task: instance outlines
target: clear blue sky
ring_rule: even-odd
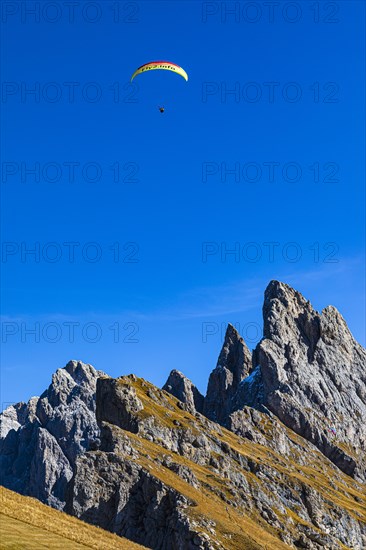
[[[79,2],[72,15],[62,2],[40,2],[44,9],[37,16],[21,11],[21,3],[3,3],[2,44],[2,339],[2,405],[39,395],[49,383],[53,372],[71,359],[81,359],[114,376],[133,372],[161,386],[173,367],[183,371],[204,391],[221,346],[223,328],[228,321],[237,325],[251,348],[260,339],[263,292],[270,279],[280,279],[301,291],[318,310],[332,303],[345,317],[354,336],[365,345],[365,292],[364,69],[364,2],[348,1],[340,2],[281,2],[270,12],[265,2],[241,3],[237,15],[228,13],[233,3],[169,2]],[[183,66],[189,75],[189,82],[172,73],[157,71],[137,77],[132,88],[128,78],[138,66],[153,59],[165,59]],[[162,116],[156,107],[162,104],[167,109]],[[26,171],[34,167],[40,176]],[[119,15],[111,6],[120,6]]]

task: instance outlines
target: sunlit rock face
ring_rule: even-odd
[[[339,550],[345,547],[362,550],[366,547],[365,451],[366,385],[366,351],[354,339],[340,313],[330,305],[319,314],[300,293],[283,283],[272,281],[265,291],[263,311],[264,336],[252,353],[232,325],[228,326],[217,364],[210,377],[206,397],[202,396],[192,382],[176,369],[172,371],[162,390],[133,374],[114,379],[80,361],[71,361],[53,375],[51,385],[42,395],[7,408],[0,416],[0,472],[2,484],[156,550],[216,550],[253,547],[284,548]]]
[[[264,327],[264,338],[258,345],[254,354],[254,363],[259,366],[261,373],[261,402],[286,425],[314,444],[345,473],[360,479],[366,480],[366,422],[366,350],[355,341],[340,313],[332,306],[328,306],[319,314],[299,292],[282,283],[273,280],[266,289],[263,309]]]
[[[366,350],[355,341],[340,313],[332,306],[328,306],[319,314],[301,294],[284,283],[272,280],[265,291],[263,310],[264,336],[252,354],[233,328],[229,327],[216,369],[212,372],[205,401],[204,411],[206,415],[226,426],[239,428],[237,414],[233,425],[232,414],[248,406],[261,411],[269,411],[290,428],[312,443],[344,472],[360,480],[366,479],[366,368]]]
[[[202,413],[204,406],[204,397],[189,379],[183,375],[180,371],[172,370],[167,381],[163,387],[163,390],[167,391],[179,399],[183,403],[187,405],[187,410],[192,413],[197,412],[195,411]]]

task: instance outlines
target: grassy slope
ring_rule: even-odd
[[[80,550],[89,548],[99,550],[103,549],[140,550],[144,547],[93,526],[87,524],[75,518],[51,508],[30,497],[26,497],[0,487],[0,548],[6,550],[37,550],[45,548],[53,550]]]
[[[250,514],[226,504],[218,494],[218,490],[232,499],[224,480],[208,466],[201,466],[189,459],[171,451],[138,435],[110,426],[116,432],[122,432],[130,438],[139,455],[136,460],[154,476],[195,502],[195,506],[189,506],[186,512],[192,520],[205,518],[216,522],[214,540],[227,550],[278,550],[290,548],[279,539],[279,531],[270,526],[254,511]],[[21,496],[0,487],[0,532],[1,548],[38,550],[42,548],[76,550],[84,548],[107,549],[118,548],[129,550],[143,547],[50,508],[31,498]],[[334,480],[332,465],[320,452],[312,450],[312,466],[302,466],[295,460],[281,455],[270,449],[239,437],[224,428],[219,428],[212,433],[219,439],[227,443],[232,449],[255,462],[274,468],[280,474],[285,474],[290,486],[304,483],[324,495],[329,502],[343,507],[356,519],[366,522],[366,497],[356,482],[341,472]],[[142,379],[119,378],[120,384],[133,385],[145,408],[137,414],[142,418],[154,415],[156,423],[171,428],[177,428],[173,421],[179,421],[181,427],[198,434],[204,430],[199,420],[180,408],[176,399]],[[174,461],[190,468],[203,488],[197,490],[154,459],[169,455]],[[254,488],[259,485],[265,493],[266,488],[259,478],[249,472],[242,471],[250,486]],[[295,525],[299,523],[315,527],[298,516],[295,510],[287,509],[287,513],[293,520]],[[290,438],[299,445],[303,443],[302,438],[287,429]],[[151,391],[156,395],[157,402],[150,398]],[[281,519],[281,514],[276,510],[277,516]],[[165,406],[160,405],[165,399]]]
[[[194,462],[134,434],[128,433],[140,455],[139,462],[155,476],[195,501],[197,505],[188,509],[190,517],[203,516],[216,522],[216,540],[229,550],[252,550],[289,548],[278,537],[279,531],[269,526],[258,514],[253,513],[251,517],[240,510],[227,505],[211,490],[219,488],[225,493],[225,480],[214,474],[211,468],[198,465]],[[332,502],[344,508],[356,519],[366,522],[366,496],[355,481],[339,471],[339,479],[333,484],[329,482],[333,476],[332,465],[320,452],[314,451],[313,467],[302,466],[295,461],[284,457],[272,450],[244,439],[223,428],[215,435],[245,457],[276,469],[281,474],[286,474],[292,486],[302,482],[312,487]],[[130,377],[123,377],[118,380],[123,384],[133,385],[144,406],[143,412],[139,413],[142,417],[153,415],[157,422],[170,428],[174,426],[173,420],[179,420],[181,425],[198,433],[197,419],[177,406],[177,400],[166,392],[162,392],[145,380],[139,379],[132,381]],[[205,488],[203,491],[194,488],[168,469],[158,464],[153,458],[169,454],[174,461],[188,466]],[[305,521],[297,515],[295,509],[286,511],[295,522],[314,528],[312,524]],[[156,393],[158,398],[164,397],[170,408],[163,407],[148,396],[150,392]],[[248,471],[245,476],[250,485],[260,483],[259,479]],[[288,429],[288,436],[295,442],[301,443],[302,438]],[[262,490],[266,491],[266,487],[262,485]],[[282,515],[277,511],[278,517]]]

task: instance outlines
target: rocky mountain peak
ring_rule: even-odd
[[[162,390],[133,375],[114,379],[80,361],[71,361],[53,375],[51,384],[41,396],[9,407],[1,414],[0,463],[1,481],[5,486],[21,493],[31,495],[55,507],[155,549],[179,548],[211,550],[253,547],[253,535],[259,548],[265,540],[267,548],[299,547],[314,550],[339,550],[345,547],[361,550],[366,547],[365,487],[366,475],[366,350],[355,341],[342,316],[334,306],[327,306],[320,314],[298,291],[279,281],[271,281],[265,292],[263,309],[264,335],[252,354],[234,326],[228,325],[216,366],[210,375],[206,398],[202,396],[192,382],[178,370],[172,370]]]
[[[264,337],[255,350],[254,360],[259,369],[260,375],[251,390],[260,402],[276,415],[282,422],[317,446],[320,450],[346,473],[365,479],[366,473],[365,452],[366,430],[362,419],[366,413],[366,403],[363,397],[366,391],[365,378],[366,350],[354,340],[341,314],[332,306],[326,307],[320,315],[301,294],[283,283],[272,281],[266,289],[263,311],[264,317]]]
[[[225,368],[233,374],[233,379],[237,384],[248,374],[248,365],[247,360],[250,355],[250,353],[243,339],[233,325],[229,323],[226,332],[223,345],[217,363],[217,368]]]
[[[200,414],[190,414],[179,400],[140,378],[125,376],[117,379],[99,378],[97,385],[97,415],[101,433],[99,449],[88,451],[78,457],[76,470],[70,487],[67,511],[90,523],[99,525],[156,550],[179,548],[190,550],[235,550],[239,548],[306,548],[310,550],[340,550],[344,546],[361,550],[366,539],[366,527],[361,520],[364,516],[362,486],[341,472],[309,443],[289,430],[271,413],[265,414],[247,406],[231,415],[231,427],[238,435],[229,432]],[[184,381],[182,374],[177,371],[172,374],[172,380]]]
[[[263,310],[263,332],[264,338],[270,339],[282,347],[295,338],[301,340],[309,346],[309,359],[320,336],[320,318],[319,314],[305,298],[300,293],[289,286],[278,281],[271,281],[265,290]]]
[[[203,412],[204,402],[204,398],[203,396],[190,380],[179,371],[175,369],[171,371],[166,383],[164,384],[163,389],[168,392],[187,405],[187,410],[193,414],[197,411],[201,413]]]
[[[34,496],[56,508],[63,509],[65,503],[67,486],[73,474],[73,470],[77,456],[85,451],[91,441],[98,437],[99,431],[95,416],[95,395],[97,378],[105,374],[80,361],[70,361],[64,368],[60,368],[53,374],[51,383],[41,396],[31,398],[27,404],[21,403],[7,408],[1,415],[0,464],[2,484],[8,488],[26,495]]]
[[[351,333],[345,320],[338,310],[333,306],[328,306],[322,310],[321,319],[321,339],[328,345],[332,345],[337,347],[341,346],[346,350],[351,350],[355,345],[358,346]]]
[[[99,376],[103,376],[106,374],[101,371],[96,370],[92,365],[83,363],[83,362],[75,360],[70,360],[67,364],[62,370],[67,373],[71,376],[75,383],[81,386],[86,386],[90,387],[95,386],[96,380]]]
[[[263,308],[264,336],[252,354],[233,325],[229,324],[216,367],[210,375],[203,410],[205,416],[239,433],[250,433],[247,421],[241,413],[246,407],[251,407],[274,415],[287,426],[308,440],[346,473],[362,480],[366,480],[366,427],[362,420],[366,415],[366,350],[355,341],[343,317],[334,306],[328,306],[320,314],[301,293],[284,283],[272,280],[265,290]],[[178,396],[182,394],[171,391],[173,384],[168,384],[164,388]],[[179,372],[178,379],[183,380],[184,376]]]
[[[233,325],[229,324],[227,328],[222,348],[215,368],[210,376],[203,410],[205,415],[212,420],[225,424],[225,422],[232,409],[232,401],[239,386],[242,381],[249,373],[252,366],[252,359],[251,354],[243,339],[239,334]]]

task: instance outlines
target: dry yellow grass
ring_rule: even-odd
[[[66,514],[53,509],[32,498],[19,495],[0,486],[0,548],[6,550],[37,550],[45,548],[53,550],[79,550],[88,548],[98,550],[118,549],[123,550],[141,550],[145,548],[126,539],[119,537],[99,528],[92,526]]]
[[[197,506],[188,508],[187,512],[192,518],[199,516],[214,520],[216,524],[216,540],[229,550],[289,548],[277,538],[279,533],[268,525],[259,515],[254,513],[250,516],[226,504],[213,490],[218,489],[226,494],[225,480],[215,475],[209,467],[204,467],[180,455],[161,448],[161,446],[146,440],[134,434],[128,434],[140,452],[139,462],[162,481],[196,502]],[[333,484],[329,482],[334,477],[329,463],[320,452],[314,451],[314,461],[312,467],[301,465],[294,460],[280,455],[270,448],[245,440],[220,426],[221,433],[213,433],[217,438],[227,443],[231,448],[244,457],[275,469],[296,485],[300,482],[310,486],[332,503],[346,509],[355,519],[366,522],[366,497],[356,482],[348,476],[339,471],[339,479]],[[188,428],[194,432],[197,430],[197,419],[177,406],[177,400],[168,393],[162,392],[169,405],[169,416],[165,415],[168,410],[148,397],[148,392],[161,392],[150,383],[142,379],[132,381],[127,377],[119,380],[123,383],[133,385],[144,406],[143,415],[148,416],[153,415],[160,424],[176,428],[171,421],[179,420],[181,429]],[[188,466],[205,489],[197,490],[169,470],[158,464],[154,459],[163,454],[168,455],[176,462]],[[298,516],[295,510],[287,509],[287,515],[293,519],[294,525],[301,524],[314,528],[314,526]],[[243,471],[249,484],[260,484],[262,492],[268,490],[253,473]],[[302,438],[285,428],[290,438],[295,442],[302,445]],[[279,519],[283,515],[276,510]],[[192,430],[195,423],[196,429]]]
[[[128,433],[134,445],[141,455],[135,460],[155,477],[159,479],[166,485],[178,491],[187,498],[194,501],[195,505],[187,508],[186,513],[193,519],[204,518],[216,522],[215,535],[203,529],[200,530],[207,533],[214,540],[227,550],[275,550],[288,549],[287,545],[280,541],[276,536],[276,532],[266,524],[266,528],[262,528],[264,521],[258,516],[250,517],[241,510],[226,505],[224,501],[211,490],[216,487],[225,492],[224,480],[218,477],[213,478],[210,468],[199,465],[173,452],[163,450],[158,444],[142,439],[136,434]],[[175,462],[189,467],[205,488],[196,489],[182,479],[178,475],[161,465],[155,459],[163,454],[170,456]],[[116,435],[120,429],[114,426]]]
[[[115,426],[110,426],[112,430],[128,436],[138,453],[137,462],[165,484],[179,492],[194,503],[186,509],[187,515],[199,524],[208,526],[201,529],[225,550],[278,550],[290,548],[279,539],[279,529],[272,527],[261,518],[258,511],[253,510],[249,513],[226,503],[225,498],[235,500],[226,479],[218,474],[209,466],[203,466],[188,458],[167,449],[136,434],[125,432]],[[143,547],[99,529],[88,525],[74,518],[46,507],[34,499],[26,498],[2,489],[2,505],[0,509],[0,531],[2,548],[38,550],[44,548],[74,550],[81,548],[94,548],[100,550],[112,548],[131,549]],[[329,463],[320,452],[313,451],[313,465],[305,467],[296,461],[296,455],[291,458],[282,456],[271,449],[244,439],[223,428],[217,428],[211,434],[227,444],[231,449],[245,458],[274,469],[292,486],[306,484],[328,499],[329,506],[338,505],[347,510],[356,519],[366,522],[366,497],[356,482],[341,472],[335,480]],[[205,426],[200,426],[200,420],[179,407],[176,398],[160,390],[145,380],[124,377],[119,379],[120,384],[133,385],[145,408],[137,414],[142,418],[153,416],[156,423],[171,429],[190,430],[195,434],[206,430]],[[163,455],[168,455],[175,462],[189,467],[200,483],[200,490],[196,489],[160,463]],[[242,469],[248,484],[254,491],[260,486],[261,491],[269,494],[265,483],[252,473]],[[317,529],[299,516],[296,509],[286,509],[285,515],[293,520],[294,529],[301,524]],[[302,439],[288,429],[289,438],[301,445]],[[278,510],[274,510],[281,523],[287,518]],[[215,522],[214,533],[207,523],[203,519]],[[153,393],[158,397],[156,401],[150,397]],[[162,399],[166,402],[163,406],[158,402]]]

